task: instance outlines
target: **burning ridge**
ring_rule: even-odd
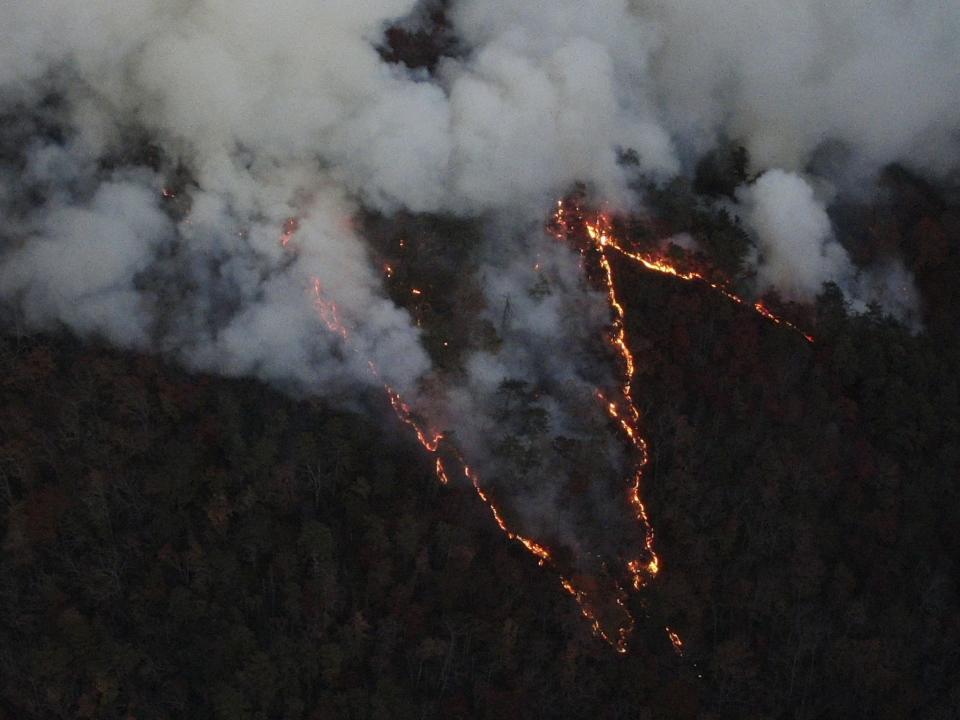
[[[362,357],[371,376],[382,388],[396,417],[413,432],[420,446],[433,457],[436,477],[444,486],[459,475],[467,480],[506,537],[522,546],[539,564],[557,572],[562,588],[573,597],[595,635],[620,653],[625,653],[636,623],[629,607],[629,592],[639,592],[658,575],[662,564],[655,548],[655,533],[641,493],[649,455],[635,396],[636,367],[626,329],[626,310],[618,294],[611,252],[645,270],[704,285],[735,303],[750,308],[768,321],[791,330],[812,343],[813,337],[760,303],[746,300],[702,272],[681,270],[663,258],[642,253],[615,235],[611,218],[603,212],[585,212],[577,195],[559,201],[546,229],[563,246],[578,253],[585,282],[604,296],[609,316],[606,337],[607,356],[615,359],[619,384],[616,388],[595,387],[594,400],[623,440],[631,467],[620,494],[637,530],[638,540],[629,556],[619,553],[613,567],[607,559],[601,559],[595,568],[585,567],[561,550],[558,539],[543,540],[536,531],[522,530],[524,523],[509,507],[502,504],[497,487],[484,481],[455,438],[440,430],[384,379],[374,359]],[[349,323],[345,321],[335,298],[327,292],[318,278],[312,284],[313,300],[318,316],[349,352],[362,353],[353,341]],[[299,220],[292,218],[284,222],[279,243],[290,252],[296,251],[291,243],[299,229]],[[664,628],[675,651],[682,655],[684,644],[675,630]],[[385,262],[382,267],[388,280],[396,274],[396,262]],[[408,291],[419,300],[423,291],[415,287]],[[537,274],[543,272],[539,262],[533,267]],[[621,540],[631,546],[630,536]]]

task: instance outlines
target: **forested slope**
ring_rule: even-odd
[[[497,531],[471,492],[437,486],[430,466],[375,396],[357,399],[357,413],[291,399],[257,383],[189,375],[158,360],[52,338],[6,336],[2,345],[0,648],[3,711],[8,718],[137,717],[310,718],[695,717],[948,717],[957,704],[960,610],[957,605],[958,435],[957,347],[914,336],[875,315],[848,320],[836,295],[819,302],[818,341],[814,346],[701,288],[643,276],[624,266],[617,271],[625,295],[653,459],[645,489],[663,561],[661,577],[643,596],[638,634],[628,657],[618,657],[593,637],[554,577]],[[677,659],[661,629],[667,623],[683,634],[687,654]]]

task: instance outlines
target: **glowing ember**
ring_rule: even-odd
[[[171,199],[175,198],[177,194],[173,189],[165,187],[161,189],[161,196],[165,199]]]
[[[480,498],[489,509],[497,525],[509,539],[518,543],[536,558],[541,566],[551,562],[552,556],[549,550],[541,544],[512,530],[486,490],[481,485],[479,477],[463,460],[456,448],[444,448],[463,465],[464,475],[470,482]],[[625,618],[619,622],[616,637],[611,636],[603,628],[585,592],[576,589],[571,580],[561,575],[562,584],[578,603],[582,615],[589,620],[595,633],[620,653],[627,652],[627,638],[632,631],[633,621],[624,608],[622,597],[617,599],[617,603]],[[413,430],[419,443],[428,452],[436,456],[440,448],[443,434],[428,428],[417,419],[413,411],[397,391],[385,383],[383,388],[398,419]],[[313,285],[314,302],[322,319],[330,331],[341,337],[345,342],[349,342],[349,333],[334,302],[324,297],[321,282],[315,278]],[[435,463],[435,469],[438,480],[443,484],[449,484],[449,478],[444,460],[437,456]],[[381,375],[372,360],[367,360],[367,365],[372,375],[379,380]]]
[[[798,333],[810,343],[814,338],[790,322],[778,316],[761,302],[748,302],[734,293],[726,286],[711,280],[699,272],[679,270],[664,259],[643,255],[627,248],[612,234],[610,219],[601,213],[591,220],[585,219],[576,204],[569,207],[560,200],[550,227],[557,240],[567,241],[585,231],[590,246],[580,248],[581,254],[595,259],[600,271],[599,283],[606,292],[613,319],[610,340],[612,347],[622,363],[623,381],[620,399],[611,399],[598,389],[597,396],[609,415],[620,428],[637,455],[637,468],[628,485],[627,499],[644,531],[644,545],[645,559],[636,559],[626,562],[635,589],[639,590],[660,572],[659,559],[654,549],[654,531],[640,493],[644,469],[648,462],[647,444],[639,430],[640,415],[633,396],[635,365],[626,337],[624,308],[618,297],[609,252],[614,251],[646,270],[672,276],[682,280],[704,284],[736,304],[751,308],[765,319]],[[667,634],[676,652],[682,656],[684,643],[675,631],[666,628]],[[576,591],[570,586],[567,591],[576,596]],[[594,619],[585,612],[587,619]]]
[[[286,247],[299,229],[299,220],[291,217],[287,219],[284,223],[280,241],[281,246]]]
[[[633,396],[633,382],[635,374],[635,362],[627,342],[625,323],[625,311],[617,296],[612,267],[605,249],[610,246],[609,235],[597,226],[587,223],[586,228],[587,234],[593,245],[602,274],[600,281],[607,294],[613,317],[611,343],[623,366],[623,381],[620,401],[609,400],[602,391],[597,390],[597,395],[609,415],[621,429],[637,455],[637,469],[628,484],[627,499],[644,531],[644,544],[645,560],[631,560],[627,564],[634,588],[638,590],[659,573],[659,559],[654,549],[654,533],[645,506],[640,497],[643,471],[648,461],[647,443],[638,430],[640,415]],[[559,200],[554,220],[555,234],[559,240],[567,240],[573,231],[567,218],[567,210],[563,202]]]
[[[640,414],[633,396],[633,384],[636,365],[627,341],[624,308],[617,295],[612,266],[607,255],[607,248],[611,247],[610,236],[600,225],[587,223],[585,227],[602,272],[600,282],[607,295],[613,318],[610,338],[611,344],[622,363],[623,377],[621,396],[618,400],[609,399],[601,390],[597,390],[597,396],[609,415],[621,429],[637,456],[637,468],[628,483],[627,500],[644,532],[644,559],[634,559],[627,562],[627,569],[631,576],[634,589],[638,591],[659,573],[659,559],[654,548],[654,532],[647,511],[640,494],[644,469],[648,462],[648,450],[646,441],[639,431]],[[555,235],[561,241],[568,240],[574,231],[567,218],[567,211],[563,202],[559,200],[553,224]]]
[[[609,415],[622,430],[637,455],[636,470],[627,485],[627,500],[644,532],[643,556],[626,563],[634,588],[638,590],[659,573],[659,560],[654,550],[654,533],[640,494],[643,472],[648,460],[647,445],[639,430],[640,415],[632,396],[635,365],[626,337],[624,309],[616,294],[612,267],[606,253],[608,247],[619,248],[611,244],[608,233],[588,224],[588,232],[597,252],[602,273],[601,281],[606,291],[612,314],[611,343],[622,363],[623,382],[619,399],[609,399],[599,389],[597,395]],[[557,567],[550,550],[540,543],[513,530],[477,474],[466,463],[455,447],[443,442],[443,434],[424,425],[396,390],[384,383],[383,388],[398,419],[413,430],[421,446],[435,457],[436,476],[442,484],[449,484],[447,463],[452,456],[463,468],[464,474],[483,503],[488,507],[495,522],[507,538],[520,544],[542,565]],[[627,643],[636,623],[626,607],[626,596],[617,583],[613,604],[597,605],[585,590],[577,587],[573,579],[560,572],[561,585],[574,599],[595,634],[621,654],[627,651]],[[321,318],[330,330],[349,344],[349,332],[335,303],[324,296],[320,280],[313,280],[314,303]],[[569,236],[564,206],[560,202],[555,220],[561,240]],[[369,358],[366,363],[372,375],[380,381],[379,369]],[[678,652],[683,643],[676,634],[668,630],[671,641]],[[391,278],[395,269],[385,264],[384,273]],[[413,288],[411,294],[421,296],[421,289]],[[438,456],[442,443],[445,458]],[[600,607],[608,607],[602,617]],[[284,237],[289,234],[285,224]],[[291,226],[291,236],[297,226]]]
[[[627,639],[634,629],[634,621],[625,608],[622,597],[617,598],[617,604],[625,616],[625,620],[619,624],[616,638],[612,637],[605,632],[599,619],[594,612],[585,592],[576,589],[567,579],[561,579],[561,585],[577,602],[580,608],[582,616],[589,622],[594,633],[596,635],[612,646],[618,653],[625,654],[628,649]]]
[[[443,485],[447,485],[449,481],[442,459],[438,457],[436,460],[436,474],[438,479]]]
[[[665,628],[665,629],[676,653],[681,656],[683,655],[683,642],[679,635],[668,627]]]
[[[340,317],[336,304],[325,299],[322,292],[322,287],[319,279],[314,278],[313,282],[314,302],[321,318],[330,330],[340,336],[346,341],[348,338],[348,332]]]
[[[612,248],[626,258],[636,263],[647,270],[672,276],[685,281],[699,282],[718,292],[732,302],[752,309],[766,319],[774,323],[788,328],[799,334],[810,343],[814,342],[813,336],[805,332],[789,321],[778,316],[760,301],[751,303],[732,292],[728,287],[712,281],[702,274],[694,271],[681,271],[662,258],[649,257],[627,249],[610,233],[608,218],[601,214],[592,222],[587,222],[586,230],[590,238],[602,248]]]
[[[394,269],[389,263],[385,263],[383,267],[384,274],[388,278],[392,278],[394,274]]]

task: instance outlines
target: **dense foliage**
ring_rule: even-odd
[[[848,319],[835,292],[820,302],[822,340],[814,346],[694,287],[634,274],[619,268],[627,297],[654,459],[646,488],[666,569],[638,609],[642,626],[632,654],[620,658],[594,639],[552,577],[495,530],[471,493],[438,487],[413,443],[381,430],[386,420],[291,400],[255,383],[186,375],[155,360],[53,339],[5,337],[2,347],[3,402],[0,441],[0,493],[3,501],[0,588],[0,705],[8,718],[85,717],[359,718],[448,717],[907,717],[946,717],[958,704],[960,627],[955,537],[960,440],[956,348],[912,336],[878,316]],[[665,622],[681,631],[689,651],[676,659],[660,630]]]
[[[554,576],[501,534],[469,488],[437,486],[431,466],[376,394],[355,399],[355,412],[290,398],[255,382],[189,375],[158,360],[55,337],[27,337],[10,331],[0,342],[0,718],[344,718],[950,718],[960,706],[960,606],[956,528],[960,519],[960,345],[955,322],[958,204],[893,168],[882,203],[838,208],[838,226],[870,229],[863,247],[883,245],[904,254],[925,298],[925,333],[915,336],[877,312],[850,318],[837,288],[828,287],[815,308],[816,345],[699,286],[648,274],[614,261],[638,369],[636,386],[653,452],[645,490],[664,570],[633,606],[639,622],[631,653],[620,657],[594,638]],[[408,219],[392,227],[368,224],[385,248],[395,231],[419,238],[390,291],[421,283],[436,300],[413,307],[438,366],[455,370],[460,359],[440,338],[496,349],[498,331],[488,323],[453,320],[480,301],[470,282],[448,295],[439,291],[469,259],[434,252],[450,234],[469,238],[471,229],[449,221]],[[717,264],[737,268],[744,240],[729,218],[715,218],[696,196],[675,193],[659,219],[715,239]],[[736,156],[701,167],[699,193],[726,193],[722,173],[742,171]],[[678,659],[664,635],[665,624],[681,632],[687,652]]]

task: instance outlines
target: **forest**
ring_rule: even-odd
[[[960,706],[960,612],[956,531],[960,517],[960,334],[957,321],[960,202],[895,166],[882,176],[880,199],[835,210],[848,235],[903,254],[923,294],[923,331],[915,333],[880,312],[852,313],[838,287],[827,285],[813,307],[782,307],[816,334],[813,344],[700,286],[648,274],[615,259],[651,458],[643,490],[657,536],[662,574],[631,602],[639,623],[628,654],[620,656],[595,637],[555,577],[499,531],[470,487],[437,484],[432,465],[379,393],[360,394],[347,405],[288,395],[257,381],[188,373],[160,357],[120,351],[62,333],[32,334],[9,325],[0,340],[0,719],[62,718],[378,719],[407,718],[951,718]],[[650,192],[658,223],[701,237],[705,261],[734,277],[744,248],[731,218],[714,215],[702,197],[723,194],[723,171],[703,167],[696,185]],[[496,327],[453,327],[463,295],[426,309],[427,346],[440,323],[480,345],[496,346]],[[444,218],[411,218],[402,228],[413,244],[470,230]],[[415,282],[418,267],[442,287],[442,267],[413,265],[403,283]],[[674,653],[663,626],[681,634],[685,652]],[[389,234],[369,217],[370,237]]]

